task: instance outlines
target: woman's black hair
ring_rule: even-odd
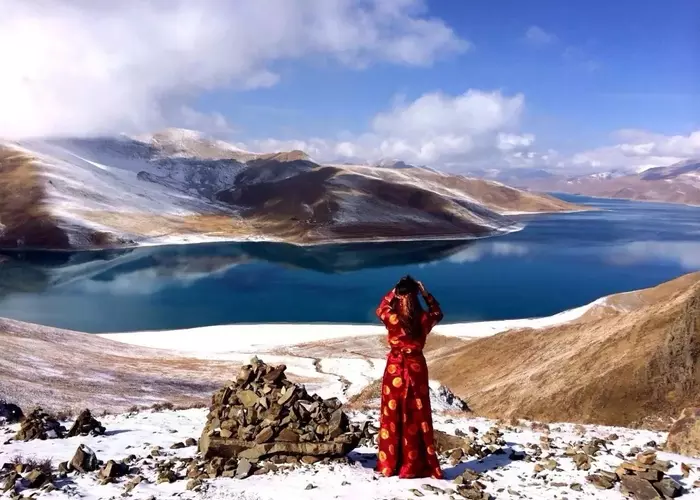
[[[396,295],[407,295],[419,292],[418,291],[418,285],[416,281],[410,275],[406,275],[400,279],[395,287]]]

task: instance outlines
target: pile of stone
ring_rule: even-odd
[[[94,418],[89,410],[85,408],[79,415],[76,421],[68,432],[68,437],[81,436],[86,436],[91,435],[95,436],[104,434],[106,429],[99,421]]]
[[[56,418],[50,414],[45,412],[40,408],[35,408],[22,422],[21,427],[15,437],[16,440],[27,441],[38,439],[44,440],[64,437],[66,430]]]
[[[363,435],[363,430],[352,428],[339,400],[335,398],[325,400],[317,395],[309,395],[304,388],[289,381],[285,375],[285,364],[273,367],[254,357],[249,364],[242,367],[236,379],[227,384],[213,395],[207,423],[199,440],[199,449],[204,459],[209,461],[205,468],[198,467],[188,472],[189,478],[223,476],[244,477],[252,472],[255,462],[271,459],[275,461],[299,461],[310,463],[327,458],[340,458],[356,447]]]
[[[588,476],[587,480],[596,487],[602,489],[612,489],[619,481],[622,494],[632,496],[638,500],[653,500],[680,496],[683,492],[683,486],[665,473],[673,466],[669,461],[658,460],[654,450],[647,450],[638,454],[634,460],[623,461],[615,471],[608,471],[600,470]]]
[[[472,500],[491,500],[493,497],[485,491],[486,486],[483,481],[484,479],[482,475],[467,468],[463,473],[455,478],[454,482],[456,485],[456,492],[463,497]]]

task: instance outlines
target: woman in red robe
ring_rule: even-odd
[[[427,365],[422,351],[427,337],[431,330],[443,317],[439,304],[420,282],[406,275],[382,300],[376,311],[377,315],[387,327],[390,350],[382,382],[381,411],[377,471],[386,476],[398,475],[402,478],[443,477],[435,450],[429,390]],[[420,293],[427,304],[427,312],[422,308],[418,297]]]

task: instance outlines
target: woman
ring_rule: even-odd
[[[398,474],[400,478],[443,477],[434,445],[427,365],[422,352],[428,333],[443,317],[438,303],[420,282],[406,275],[382,300],[376,311],[377,315],[387,327],[390,350],[382,382],[382,389],[378,460],[377,471],[386,476]],[[424,312],[418,297],[419,292],[425,300],[428,310]]]

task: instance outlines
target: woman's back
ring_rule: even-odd
[[[438,303],[421,283],[405,276],[382,300],[376,314],[387,327],[390,349],[382,382],[382,393],[378,461],[377,470],[386,476],[397,474],[402,478],[432,477],[443,478],[435,452],[429,390],[427,365],[422,352],[428,334],[443,316]],[[419,292],[427,304],[427,310],[423,310],[418,299]]]

